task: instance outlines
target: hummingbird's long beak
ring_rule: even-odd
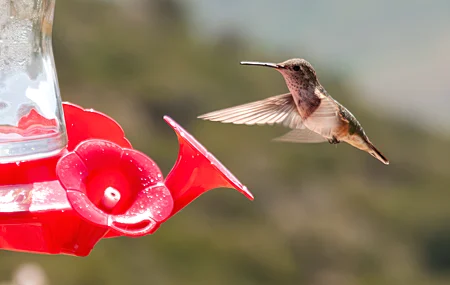
[[[243,61],[239,63],[242,65],[253,65],[269,67],[279,69],[283,68],[283,66],[278,64],[265,62],[257,62]]]

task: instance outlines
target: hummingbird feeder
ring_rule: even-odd
[[[253,196],[229,171],[190,134],[168,116],[163,118],[174,131],[179,141],[178,159],[165,179],[154,161],[132,147],[119,124],[105,114],[67,102],[61,103],[59,88],[53,56],[51,38],[55,0],[0,0],[4,3],[0,7],[0,249],[45,254],[64,254],[80,256],[87,256],[99,240],[121,236],[136,237],[152,234],[164,222],[206,191],[219,187],[234,188],[252,200]]]

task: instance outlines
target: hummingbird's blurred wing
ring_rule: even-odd
[[[279,137],[273,139],[273,141],[283,142],[302,143],[318,143],[327,142],[328,140],[322,136],[306,128],[302,128],[304,129],[295,129]]]
[[[311,114],[306,118],[304,122],[308,129],[325,137],[331,137],[333,131],[340,126],[341,120],[339,114],[340,110],[339,105],[332,97],[328,96],[323,96],[321,93],[319,97],[321,100],[319,107]]]
[[[298,112],[292,96],[290,93],[286,93],[261,100],[212,112],[200,116],[197,118],[213,121],[219,121],[223,123],[227,123],[251,125],[266,125],[281,124],[286,127],[294,129],[303,127],[302,118]]]
[[[332,97],[321,94],[316,94],[321,100],[319,107],[305,119],[306,127],[295,129],[281,136],[274,139],[273,141],[299,143],[320,143],[329,141],[326,137],[330,137],[332,130],[336,127],[339,122],[338,111],[339,113],[339,105]]]

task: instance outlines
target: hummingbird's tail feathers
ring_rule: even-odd
[[[273,141],[281,142],[302,143],[322,143],[327,141],[327,139],[320,135],[306,128],[302,128],[304,129],[295,129],[279,137],[273,139]]]
[[[375,146],[371,143],[369,143],[369,150],[368,152],[374,157],[386,165],[389,165],[389,161]]]
[[[265,125],[282,124],[287,127],[294,129],[303,126],[302,119],[297,110],[293,98],[290,93],[286,93],[265,99],[211,112],[197,117],[204,120],[216,121],[224,123],[242,124],[249,125]]]

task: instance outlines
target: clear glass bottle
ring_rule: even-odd
[[[5,163],[38,159],[56,155],[66,146],[67,138],[58,82],[52,48],[52,31],[55,0],[0,0],[0,163]]]

